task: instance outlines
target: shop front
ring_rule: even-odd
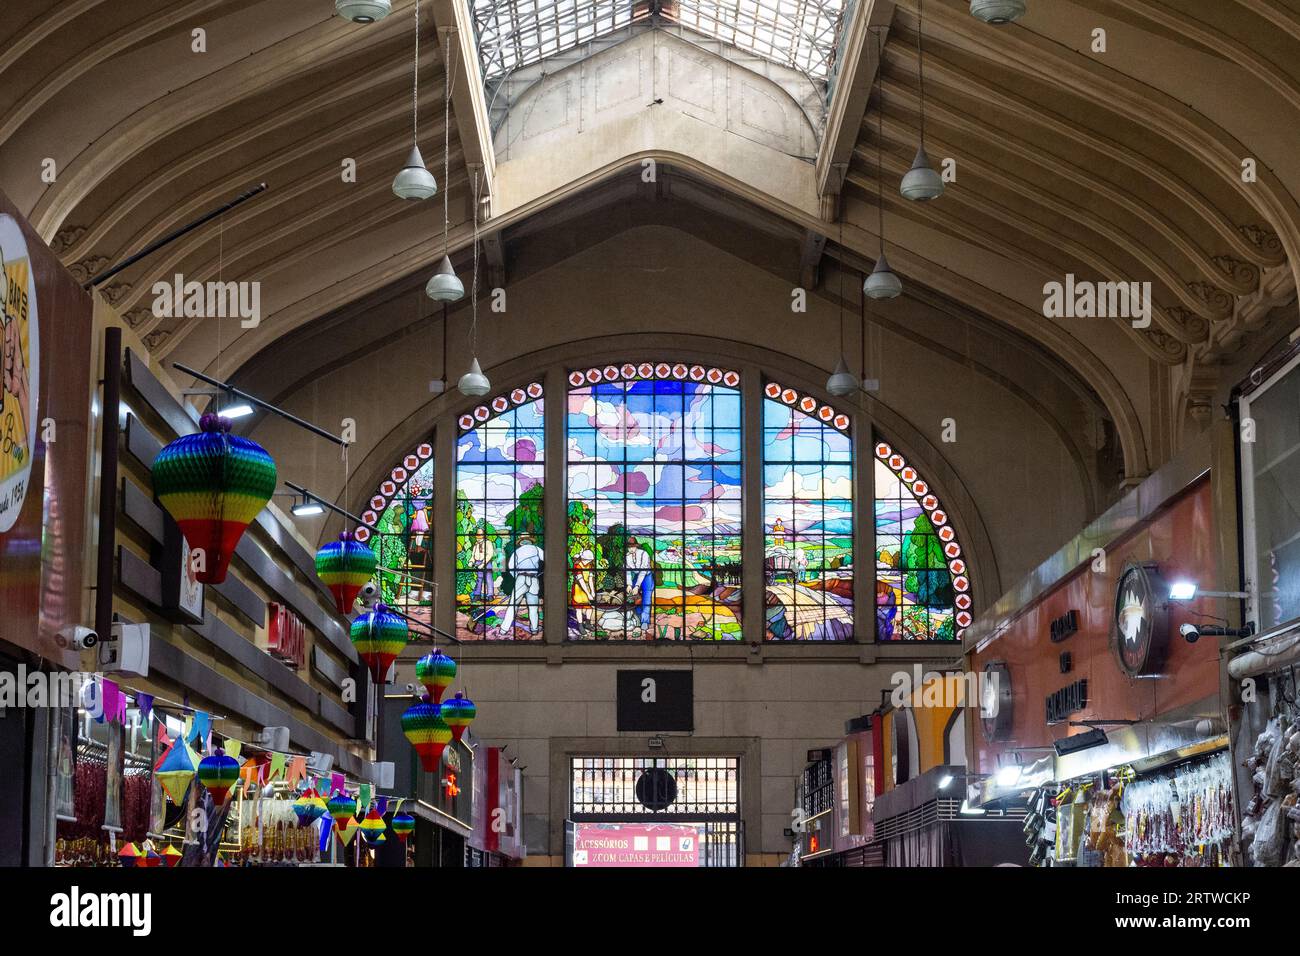
[[[1232,630],[1236,586],[1235,548],[1218,533],[1216,493],[1231,498],[1231,468],[1211,470],[1209,433],[1126,497],[991,609],[967,634],[968,671],[980,682],[980,702],[969,708],[970,770],[965,807],[988,812],[1018,804],[1026,808],[1022,827],[1031,865],[1192,867],[1237,865],[1230,741],[1220,692],[1219,632]]]
[[[474,867],[494,867],[514,865],[522,861],[526,854],[522,828],[523,790],[523,777],[517,761],[507,757],[504,748],[484,746],[481,758],[474,762],[473,829],[467,853],[467,865]]]

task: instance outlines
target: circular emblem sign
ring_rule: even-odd
[[[986,664],[981,676],[980,693],[980,717],[986,738],[991,742],[999,742],[1007,740],[1011,734],[1013,715],[1013,698],[1010,672],[1004,661],[992,661]]]
[[[0,215],[0,321],[3,325],[2,346],[0,353],[0,533],[10,530],[18,519],[30,482],[35,445],[39,386],[39,335],[35,281],[25,240],[18,222],[8,215]]]
[[[1112,644],[1122,670],[1131,677],[1152,676],[1160,673],[1167,645],[1167,625],[1163,582],[1153,566],[1128,564],[1117,582]]]
[[[674,776],[666,769],[659,767],[652,767],[645,770],[637,780],[635,786],[635,794],[639,802],[653,812],[663,811],[673,804],[677,795],[677,786]]]

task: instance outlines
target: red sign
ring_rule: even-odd
[[[305,645],[306,627],[303,621],[287,607],[271,601],[268,605],[269,615],[267,651],[274,657],[296,671],[305,665]]]
[[[591,867],[698,867],[700,863],[699,849],[700,831],[696,826],[673,824],[609,824],[577,823],[574,832],[573,865]]]

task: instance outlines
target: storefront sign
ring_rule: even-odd
[[[1079,611],[1072,609],[1054,619],[1050,625],[1050,638],[1052,642],[1058,643],[1067,639],[1078,631]]]
[[[305,665],[305,623],[287,607],[274,602],[268,602],[268,653],[296,671]]]
[[[1069,716],[1084,709],[1088,703],[1088,683],[1086,679],[1080,679],[1048,696],[1045,707],[1046,723],[1052,725],[1066,721]]]
[[[617,731],[693,731],[693,673],[688,670],[620,670],[617,674]]]
[[[573,856],[573,865],[585,867],[699,867],[699,831],[695,826],[683,825],[607,824],[580,823],[575,825]]]
[[[40,349],[35,276],[22,230],[15,219],[7,215],[0,215],[0,322],[3,326],[2,383],[0,390],[0,533],[9,531],[17,521],[30,486],[35,452],[36,426],[39,416],[37,402],[39,395]]]
[[[1132,563],[1126,566],[1118,581],[1116,589],[1112,645],[1121,668],[1131,677],[1159,675],[1164,661],[1168,640],[1167,617],[1164,597],[1169,592],[1154,565]]]

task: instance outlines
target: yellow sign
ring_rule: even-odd
[[[0,533],[7,531],[16,523],[26,496],[31,475],[35,444],[39,387],[39,333],[35,284],[24,236],[18,222],[10,216],[0,215],[0,319],[3,325],[2,348],[0,352]]]

